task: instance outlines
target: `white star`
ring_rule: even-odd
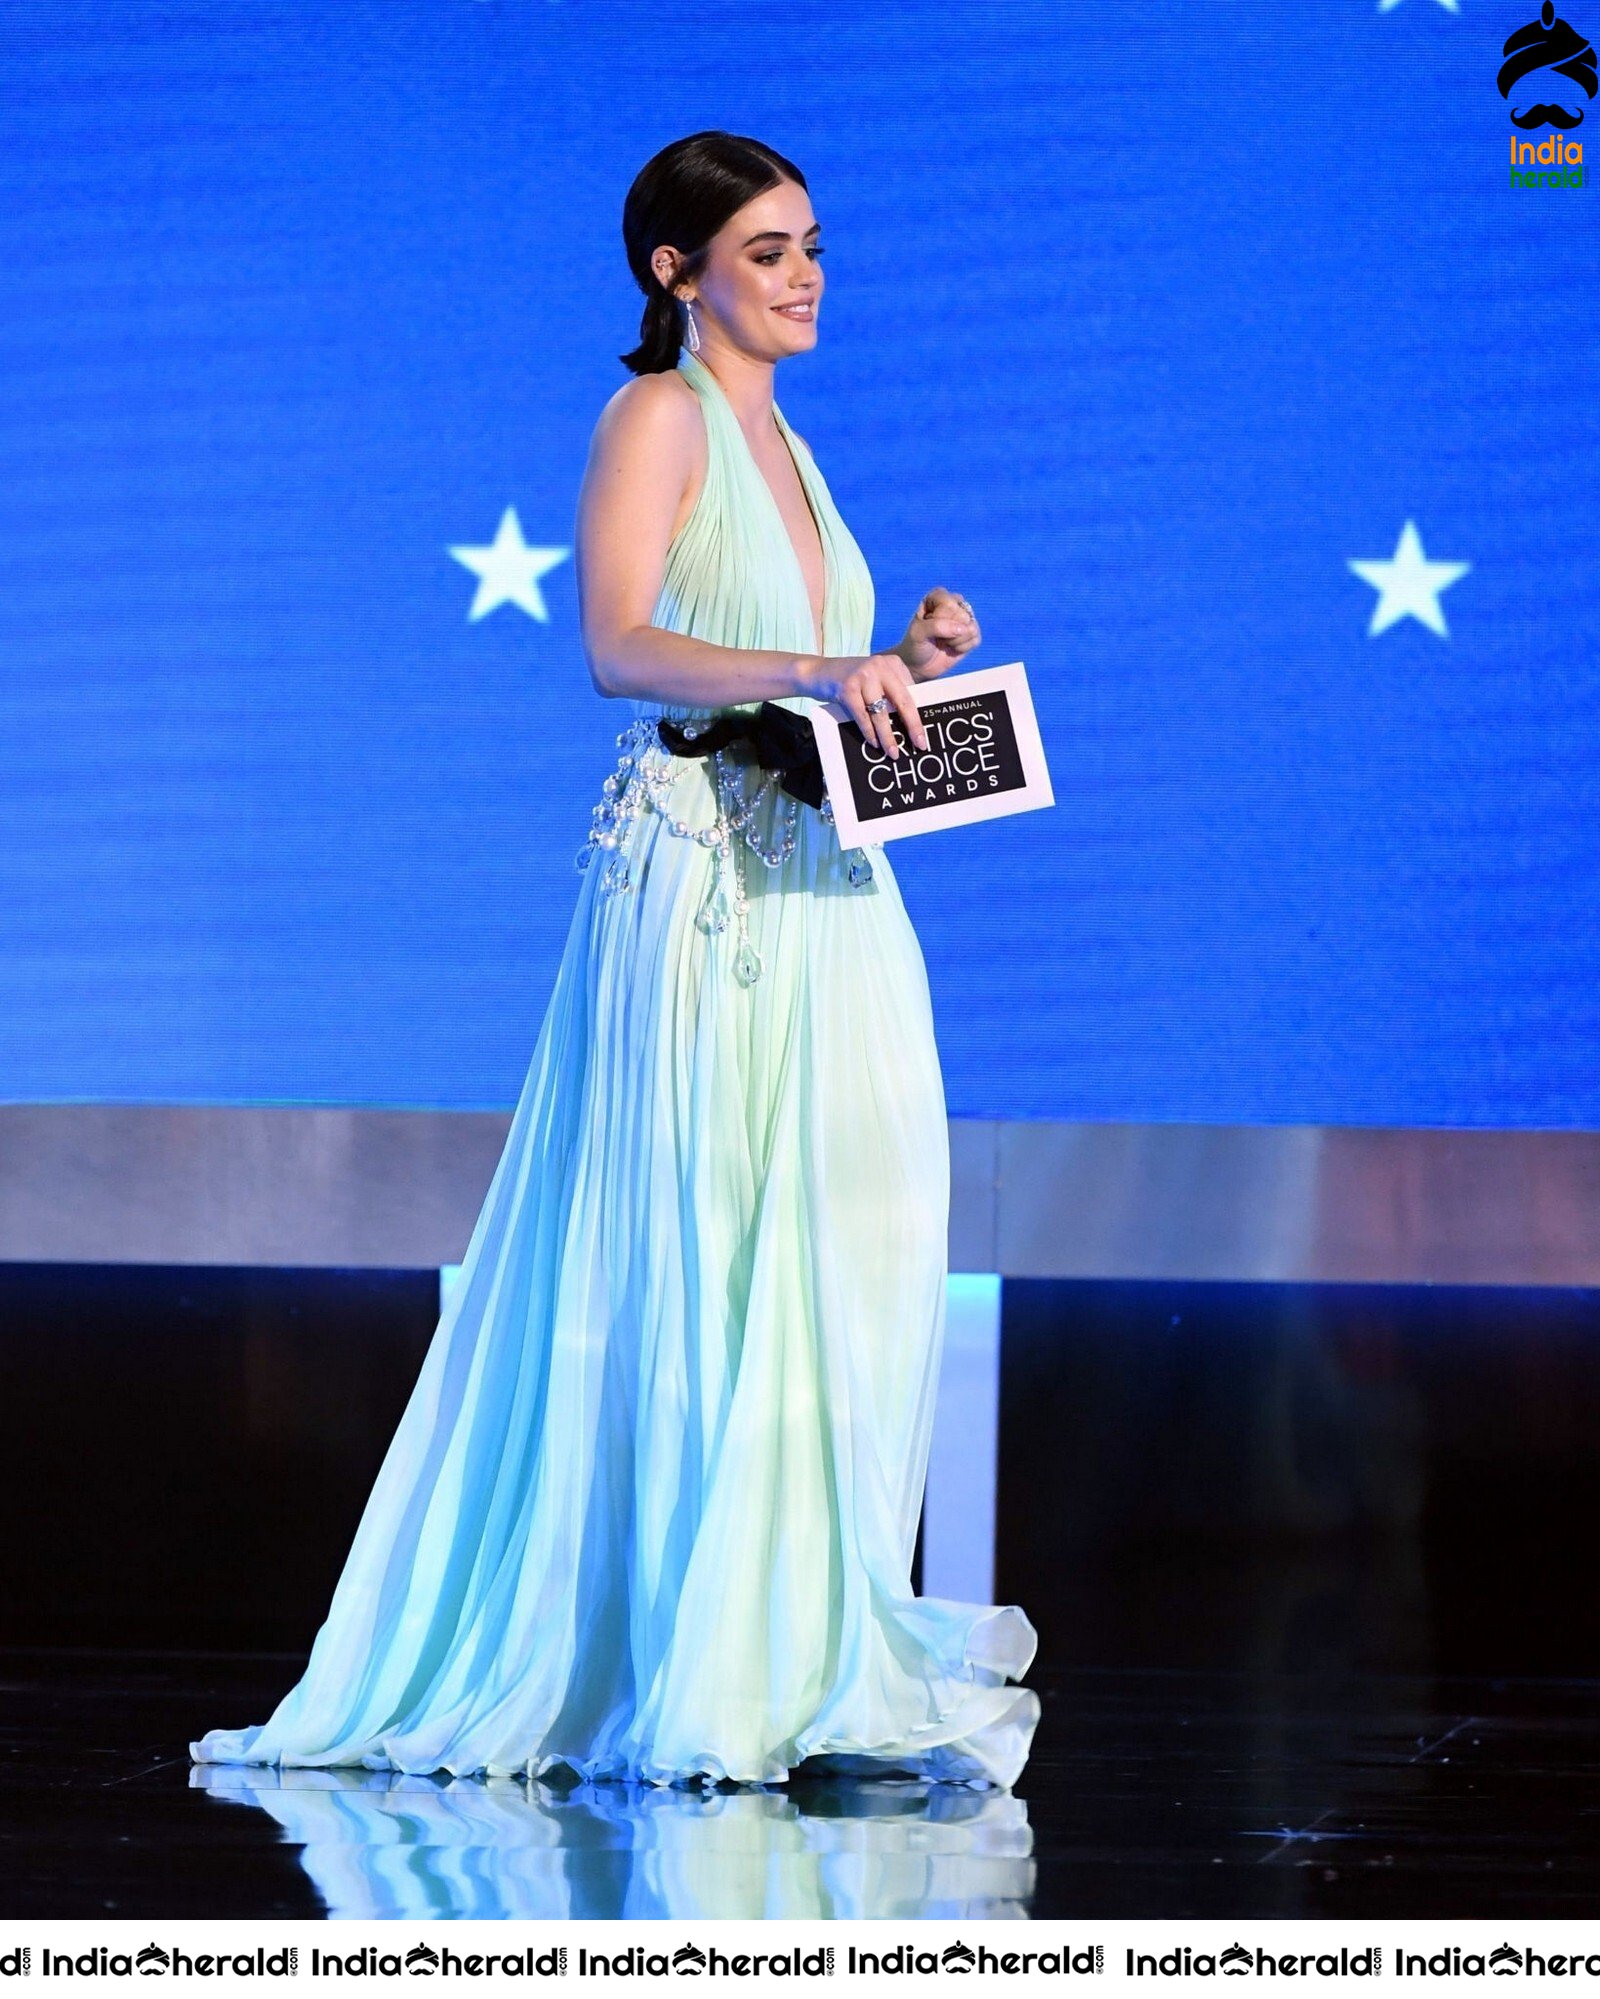
[[[515,507],[506,506],[493,543],[486,546],[454,545],[447,552],[480,578],[468,615],[469,621],[477,621],[504,603],[513,603],[540,622],[548,622],[549,614],[538,580],[565,559],[570,551],[566,548],[528,546],[525,542]]]
[[[1404,617],[1412,616],[1440,636],[1450,636],[1438,601],[1439,593],[1468,572],[1471,564],[1427,561],[1413,520],[1406,520],[1393,557],[1388,560],[1348,560],[1350,569],[1380,593],[1367,634],[1374,637]]]
[[[1391,11],[1400,4],[1400,0],[1378,0],[1378,11],[1383,12]],[[1459,0],[1439,0],[1439,4],[1446,10],[1454,14],[1459,14]]]

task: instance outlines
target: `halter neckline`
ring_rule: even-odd
[[[834,567],[827,534],[791,429],[774,397],[771,407],[780,433],[797,475],[808,512],[813,522],[823,560],[823,600],[821,620],[814,619],[818,656],[825,656],[827,624],[835,593]],[[736,430],[752,470],[770,502],[782,538],[790,552],[808,611],[812,608],[805,568],[776,496],[757,460],[727,393],[707,364],[688,349],[683,349],[680,360],[695,367],[711,385]]]

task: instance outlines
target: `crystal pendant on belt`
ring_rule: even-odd
[[[725,880],[728,861],[726,847],[719,847],[714,853],[712,881],[695,919],[698,927],[709,934],[719,934],[727,928],[731,916],[730,901]]]
[[[858,852],[852,856],[847,874],[850,882],[855,887],[865,886],[873,880],[873,871],[870,861],[863,852]]]
[[[734,971],[741,984],[748,986],[761,977],[764,969],[762,957],[747,937],[740,942],[734,961]]]

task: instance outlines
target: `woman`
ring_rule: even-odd
[[[418,1382],[381,1469],[305,1674],[262,1727],[211,1732],[191,1749],[197,1760],[534,1775],[562,1764],[588,1777],[778,1783],[797,1765],[1010,1786],[1026,1759],[1040,1704],[1019,1679],[1037,1644],[1023,1611],[913,1597],[909,1582],[942,1340],[948,1198],[947,1126],[923,961],[885,854],[843,851],[803,754],[808,709],[838,699],[890,757],[922,736],[911,683],[945,671],[979,642],[965,599],[931,590],[896,648],[871,652],[872,580],[813,460],[771,399],[774,364],[816,345],[822,252],[803,175],[757,141],[707,131],[665,148],[637,176],[624,211],[628,260],[647,300],[633,373],[598,422],[579,507],[579,570],[585,655],[599,691],[632,701],[617,774],[605,780],[565,952],[508,1140]]]

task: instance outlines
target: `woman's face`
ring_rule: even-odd
[[[688,288],[702,341],[728,345],[752,356],[775,361],[814,348],[817,336],[817,306],[824,288],[818,226],[807,191],[786,179],[744,205],[712,239],[705,268]]]

